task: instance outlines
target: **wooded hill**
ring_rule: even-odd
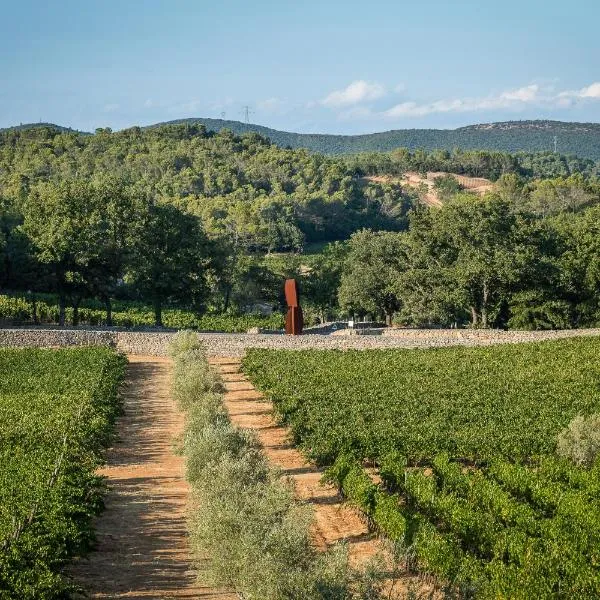
[[[515,121],[473,125],[456,129],[405,129],[360,135],[303,134],[280,131],[257,125],[225,120],[204,118],[193,118],[174,121],[170,123],[194,122],[203,124],[210,130],[218,131],[227,128],[238,134],[250,131],[259,133],[281,147],[303,148],[327,154],[347,154],[371,151],[389,151],[400,147],[429,150],[451,150],[458,148],[465,150],[491,150],[507,152],[535,152],[550,151],[554,149],[554,136],[557,136],[557,151],[562,154],[575,154],[579,157],[600,160],[600,123],[574,123],[555,121]]]
[[[226,128],[238,135],[249,132],[255,132],[270,139],[273,143],[281,147],[302,148],[326,154],[350,154],[364,152],[388,151],[401,147],[411,150],[451,150],[458,148],[465,150],[489,150],[507,152],[546,152],[554,150],[554,137],[557,136],[557,152],[566,155],[573,154],[586,159],[600,160],[600,123],[578,123],[544,120],[514,121],[472,125],[455,129],[404,129],[360,135],[305,134],[281,131],[258,125],[229,120],[194,117],[150,125],[149,128],[161,127],[166,124],[203,124],[208,130],[217,132]],[[66,128],[45,123],[15,126],[18,129],[49,126]]]

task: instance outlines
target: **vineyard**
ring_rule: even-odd
[[[164,327],[176,329],[193,329],[231,333],[245,332],[249,329],[256,327],[272,330],[283,328],[283,316],[278,313],[268,316],[253,314],[206,314],[199,316],[191,311],[179,309],[165,309],[162,316]],[[56,324],[59,320],[59,310],[58,301],[49,294],[45,294],[35,302],[35,317],[33,299],[20,296],[0,295],[0,320],[12,321],[16,324],[32,324],[36,318],[39,323]],[[154,312],[151,308],[139,303],[117,302],[112,317],[112,325],[119,327],[153,327],[155,322]],[[103,326],[107,324],[105,311],[93,301],[78,309],[78,323],[94,326]],[[73,308],[66,308],[67,322],[73,322]]]
[[[0,351],[0,506],[0,598],[41,599],[63,597],[72,585],[59,573],[62,566],[72,557],[86,551],[93,540],[91,519],[102,507],[102,480],[94,473],[102,460],[102,452],[111,438],[114,421],[120,410],[118,391],[124,374],[125,358],[106,349],[22,350],[4,350]]]
[[[421,350],[283,352],[251,349],[244,361],[244,369],[255,385],[271,398],[282,420],[290,426],[294,440],[315,462],[328,467],[327,476],[349,500],[361,509],[373,527],[402,545],[416,568],[449,582],[461,593],[479,598],[593,598],[600,596],[600,463],[582,468],[555,454],[559,434],[576,416],[600,413],[600,342],[594,338],[479,348],[452,348]]]

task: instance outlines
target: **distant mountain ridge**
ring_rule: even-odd
[[[543,120],[512,121],[477,124],[450,130],[442,129],[406,129],[359,135],[305,134],[280,131],[263,126],[219,119],[201,118],[171,120],[165,124],[203,123],[208,130],[216,131],[227,128],[238,134],[250,131],[266,136],[279,146],[297,148],[303,148],[327,154],[341,154],[377,151],[389,151],[400,147],[429,150],[439,149],[448,150],[459,148],[466,150],[494,150],[514,153],[520,151],[529,152],[554,151],[554,137],[560,154],[573,154],[582,157],[600,161],[600,123],[577,123]]]
[[[327,154],[343,154],[363,152],[389,151],[400,147],[429,150],[439,149],[448,150],[459,148],[466,150],[494,150],[514,153],[519,151],[528,152],[553,151],[555,139],[557,151],[562,154],[573,154],[586,159],[600,160],[600,123],[583,123],[541,120],[512,121],[476,124],[454,129],[401,129],[362,135],[306,134],[282,131],[259,125],[237,121],[199,117],[174,120],[147,126],[151,128],[174,124],[203,124],[208,130],[217,131],[226,128],[237,134],[255,132],[268,138],[274,143],[282,147],[302,148]],[[55,126],[45,123],[16,126],[15,130],[33,127]],[[55,125],[64,130],[73,130]]]

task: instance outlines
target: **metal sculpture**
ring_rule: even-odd
[[[284,291],[288,309],[285,322],[285,332],[289,335],[301,335],[303,328],[303,317],[302,310],[300,306],[298,285],[295,279],[288,279],[285,283]]]

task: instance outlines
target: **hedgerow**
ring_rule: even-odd
[[[23,350],[4,350],[0,351],[0,495],[0,598],[43,600],[62,597],[74,586],[60,572],[71,557],[84,553],[95,539],[90,519],[102,509],[103,480],[94,473],[102,461],[102,453],[112,434],[115,417],[120,409],[118,389],[124,374],[125,358],[107,349]]]
[[[594,415],[600,407],[600,339],[584,339],[475,349],[455,348],[429,351],[299,352],[251,350],[243,363],[254,384],[268,394],[284,421],[290,424],[296,440],[316,461],[329,466],[327,476],[353,504],[361,509],[373,527],[408,549],[419,569],[449,581],[459,593],[484,598],[600,598],[600,461],[593,458],[578,460],[579,452],[558,456],[556,450],[574,428],[564,429],[577,414]],[[381,483],[376,483],[367,464],[378,469]],[[581,418],[589,427],[595,435],[594,418]],[[594,435],[585,435],[586,440],[593,445]]]
[[[311,544],[309,530],[313,515],[309,507],[295,500],[292,484],[270,467],[255,436],[251,432],[232,426],[222,402],[221,384],[208,365],[204,351],[193,334],[182,332],[175,337],[171,352],[174,362],[173,393],[187,413],[187,424],[183,443],[187,469],[187,477],[192,486],[193,498],[190,526],[193,549],[200,566],[200,576],[206,583],[233,589],[246,599],[265,600],[342,600],[378,598],[381,574],[371,569],[364,573],[356,573],[348,566],[346,548],[340,545],[325,553],[318,553]]]
[[[279,312],[268,316],[256,314],[210,314],[198,315],[194,312],[180,309],[165,309],[162,314],[163,325],[168,328],[177,329],[193,329],[231,333],[242,333],[254,327],[270,330],[283,329],[283,317]],[[112,315],[112,325],[119,327],[153,327],[155,323],[155,315],[151,308],[136,304],[118,303]],[[34,305],[32,299],[19,296],[0,295],[0,320],[9,320],[19,324],[31,324],[34,320]],[[59,320],[59,311],[58,302],[49,295],[44,295],[42,299],[36,300],[35,311],[39,324],[56,324]],[[102,326],[106,325],[106,313],[103,309],[84,306],[78,309],[79,324]],[[66,308],[66,322],[73,322],[73,308]]]

